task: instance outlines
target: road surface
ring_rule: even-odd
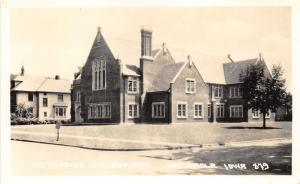
[[[103,151],[86,149],[64,146],[17,141],[11,141],[12,145],[12,175],[106,175],[133,174],[137,175],[141,174],[145,175],[168,174],[290,174],[291,170],[291,144],[270,145],[251,147],[252,146],[234,147],[224,147],[205,149],[167,150],[147,151]]]

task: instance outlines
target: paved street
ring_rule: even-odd
[[[266,141],[259,143],[236,144],[232,147],[220,147],[174,150],[144,151],[101,151],[64,146],[17,141],[11,141],[12,145],[12,171],[13,175],[100,175],[123,174],[290,174],[291,170],[291,145],[290,140],[284,141],[275,140],[273,141]]]

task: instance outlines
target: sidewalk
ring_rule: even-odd
[[[12,130],[11,139],[14,140],[26,141],[43,143],[50,144],[69,146],[90,149],[104,150],[117,151],[128,151],[151,150],[164,150],[168,149],[172,150],[181,149],[185,149],[214,148],[227,146],[231,147],[262,146],[272,146],[278,144],[288,144],[292,143],[291,138],[281,138],[265,139],[246,141],[224,142],[220,143],[194,144],[189,144],[177,143],[153,141],[125,139],[111,138],[97,137],[77,135],[72,135],[66,134],[60,135],[60,140],[56,142],[56,134],[52,133],[47,133],[35,132],[16,130]]]

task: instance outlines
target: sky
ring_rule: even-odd
[[[78,66],[83,66],[87,58],[97,31],[97,26],[101,27],[106,36],[129,41],[140,46],[140,30],[143,25],[153,30],[153,47],[160,47],[162,42],[166,42],[170,51],[179,51],[184,54],[174,56],[175,61],[182,61],[187,54],[194,53],[205,56],[210,56],[217,59],[216,63],[225,61],[228,53],[236,61],[258,57],[260,52],[270,70],[273,64],[281,64],[284,70],[284,76],[287,80],[287,88],[291,91],[292,74],[291,39],[291,8],[282,6],[272,7],[263,7],[155,7],[151,8],[147,7],[99,8],[57,8],[11,9],[10,25],[11,47],[11,73],[20,73],[20,68],[24,64],[26,75],[51,76],[59,75],[72,81],[74,72],[78,71]],[[194,61],[198,67],[206,67],[202,64],[197,63],[197,56]],[[215,67],[222,68],[221,64]],[[212,65],[212,61],[207,61]]]

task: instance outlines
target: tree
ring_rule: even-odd
[[[17,117],[29,118],[32,118],[33,116],[32,107],[25,107],[27,106],[23,103],[20,103],[19,105],[18,103],[15,114]]]
[[[282,105],[284,101],[286,93],[285,84],[285,79],[282,78],[283,72],[281,65],[273,65],[271,75],[265,66],[262,62],[257,62],[256,64],[252,64],[248,66],[245,70],[240,73],[240,82],[242,82],[243,93],[243,97],[248,105],[248,109],[252,108],[251,109],[255,111],[259,111],[263,116],[263,128],[267,127],[266,126],[266,115],[268,115],[270,111],[272,112],[276,112],[276,109]]]

